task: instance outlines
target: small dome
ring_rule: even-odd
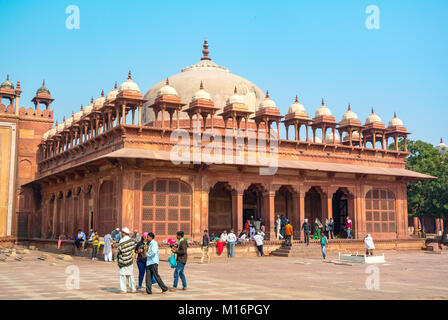
[[[359,133],[358,131],[354,131],[352,134],[352,140],[359,140],[360,136],[359,137]],[[343,138],[344,143],[345,142],[349,141],[349,135],[350,134],[346,133]]]
[[[320,138],[316,136],[314,139],[314,143],[322,143],[322,142],[321,138]]]
[[[115,99],[118,93],[117,84],[116,82],[114,87],[115,88],[106,95],[106,100],[109,100],[110,101]]]
[[[208,92],[204,90],[202,80],[200,84],[200,89],[197,91],[195,93],[192,98],[192,101],[195,101],[199,99],[205,100],[212,101],[211,96]]]
[[[227,105],[234,104],[245,104],[245,102],[244,98],[240,95],[238,94],[236,86],[235,86],[234,90],[234,94],[227,99]]]
[[[43,142],[44,141],[47,140],[48,136],[49,136],[50,130],[46,132],[45,132],[42,137]]]
[[[37,94],[41,93],[50,95],[50,91],[49,90],[45,85],[45,80],[43,80],[42,86],[37,90],[36,94]]]
[[[73,120],[73,116],[71,117],[64,122],[65,123],[64,127],[65,129],[70,128],[72,124],[74,119]]]
[[[106,99],[104,96],[104,90],[101,92],[101,96],[95,100],[93,105],[95,109],[99,109],[100,108],[103,106]]]
[[[157,97],[164,96],[164,95],[173,96],[178,96],[178,94],[175,88],[169,85],[169,81],[167,77],[165,85],[158,90],[157,93]]]
[[[340,139],[338,134],[336,132],[335,137],[335,139],[333,139],[333,132],[329,133],[326,137],[326,143],[333,144],[335,144],[340,143]]]
[[[80,110],[81,111],[79,111],[73,115],[73,120],[75,121],[79,121],[81,118],[84,112],[82,104]]]
[[[92,111],[94,104],[93,98],[92,96],[91,101],[89,105],[85,107],[83,115],[85,116],[86,115],[90,114]]]
[[[5,81],[1,83],[0,88],[7,89],[14,89],[14,85],[9,81],[9,76],[8,74]]]
[[[49,132],[47,139],[48,139],[52,137],[56,134],[57,130],[56,132],[56,127],[53,127]]]
[[[439,153],[444,154],[448,153],[448,146],[444,143],[442,137],[440,140],[440,143],[438,147],[437,148],[439,151]]]
[[[403,127],[404,125],[402,120],[398,118],[397,117],[395,112],[394,114],[394,118],[389,121],[389,123],[388,127]]]
[[[381,118],[377,115],[374,112],[373,107],[371,113],[367,118],[365,124],[367,125],[375,123],[381,123]]]
[[[351,106],[349,104],[348,109],[346,113],[345,112],[342,118],[342,123],[346,122],[350,120],[358,120],[357,115],[351,110]]]
[[[141,93],[141,92],[137,84],[133,81],[131,76],[131,72],[129,72],[128,77],[128,79],[120,85],[119,92],[126,91],[132,91],[136,92]]]
[[[269,97],[269,93],[267,90],[265,98],[261,103],[259,107],[259,110],[267,108],[277,108],[276,103]]]
[[[65,119],[63,122],[56,127],[56,132],[59,133],[63,131],[65,127]]]
[[[331,116],[331,112],[329,108],[326,107],[323,98],[322,100],[322,104],[320,108],[316,111],[315,116],[316,118],[322,116]]]
[[[288,113],[306,113],[305,111],[305,107],[298,101],[298,97],[296,96],[295,102],[289,107]]]

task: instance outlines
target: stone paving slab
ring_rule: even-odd
[[[369,265],[354,264],[350,266],[325,263],[320,259],[309,258],[305,259],[274,257],[253,257],[229,259],[221,259],[202,265],[194,261],[187,264],[185,271],[189,290],[163,294],[158,286],[153,285],[153,295],[145,295],[143,290],[138,294],[118,295],[119,283],[118,268],[116,264],[90,260],[83,257],[73,257],[73,261],[56,259],[52,262],[37,259],[43,254],[30,252],[27,256],[33,258],[26,261],[0,262],[0,299],[122,299],[143,300],[174,299],[191,300],[211,299],[216,300],[239,299],[262,300],[281,299],[448,299],[448,277],[446,277],[446,267],[448,263],[448,254],[428,255],[421,252],[386,252],[386,264],[374,265],[379,281],[379,290],[369,290],[365,284],[372,274]],[[165,260],[160,262],[159,271],[165,284],[172,287],[173,271]],[[66,282],[74,265],[78,268],[80,277],[80,289],[67,289]],[[138,271],[135,265],[134,270],[136,281],[138,278]],[[179,288],[183,285],[179,282]]]

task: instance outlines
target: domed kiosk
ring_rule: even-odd
[[[188,105],[197,91],[201,81],[206,84],[207,90],[216,107],[222,110],[227,104],[228,99],[234,95],[235,86],[238,93],[242,98],[249,111],[255,113],[258,107],[264,99],[264,95],[261,89],[248,80],[232,73],[226,68],[218,65],[210,59],[207,40],[205,40],[203,47],[203,56],[199,62],[192,66],[182,69],[181,73],[169,77],[170,86],[174,88],[181,100],[182,104]],[[142,123],[147,124],[154,120],[154,112],[149,108],[155,101],[161,89],[166,85],[164,80],[156,84],[146,92],[143,98],[149,100],[145,103],[142,114]],[[180,112],[180,119],[188,119],[188,114],[184,112]]]

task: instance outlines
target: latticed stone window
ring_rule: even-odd
[[[178,180],[158,179],[149,182],[143,187],[142,202],[142,232],[153,232],[157,236],[161,236],[166,237],[175,235],[177,231],[182,230],[186,235],[190,234],[192,195],[191,189],[188,184]]]
[[[367,232],[378,233],[396,232],[395,202],[395,198],[393,193],[388,190],[384,189],[371,189],[366,195],[365,201],[366,211],[366,228]]]

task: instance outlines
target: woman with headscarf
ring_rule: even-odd
[[[112,237],[110,233],[109,233],[104,236],[104,248],[103,246],[104,260],[106,262],[112,262],[112,247],[113,241]]]
[[[139,272],[138,284],[137,289],[143,288],[142,287],[142,286],[146,271],[146,266],[147,258],[146,254],[148,249],[148,240],[147,238],[148,232],[144,232],[142,235],[141,239],[137,244],[135,249],[135,253],[137,253],[137,265]]]
[[[373,251],[375,248],[373,241],[373,239],[369,233],[365,238],[364,242],[365,242],[366,251],[366,255],[373,255]]]

